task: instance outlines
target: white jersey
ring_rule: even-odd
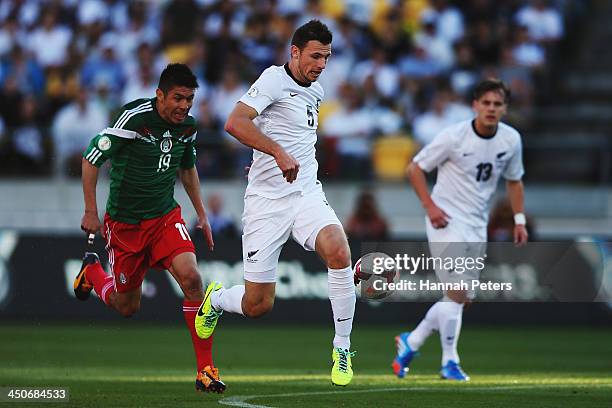
[[[496,133],[489,138],[477,134],[472,120],[462,122],[447,128],[438,135],[415,156],[414,160],[426,173],[438,167],[437,179],[431,196],[435,204],[442,209],[453,219],[478,228],[486,228],[492,196],[495,192],[500,176],[508,180],[520,180],[524,173],[522,158],[522,146],[520,134],[513,128],[500,122]]]
[[[281,171],[273,157],[254,149],[252,164],[248,176],[248,184],[245,195],[258,195],[272,199],[286,196],[297,191],[304,191],[305,187],[316,182],[318,167],[315,155],[316,131],[318,124],[318,112],[324,93],[320,83],[300,84],[291,76],[288,66],[272,66],[266,69],[239,101],[255,109],[259,115],[253,121],[261,132],[276,142],[297,160],[300,165],[297,179],[291,184],[284,179]]]

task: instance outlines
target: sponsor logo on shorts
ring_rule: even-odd
[[[258,260],[252,259],[259,251],[260,250],[253,250],[255,251],[251,251],[247,252],[247,262],[254,263],[258,262],[256,261]]]

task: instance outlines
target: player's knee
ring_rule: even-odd
[[[189,300],[192,298],[200,298],[203,290],[201,278],[196,268],[195,267],[192,269],[181,278],[181,286],[183,290],[185,297]]]
[[[334,245],[328,253],[326,257],[327,267],[334,269],[342,269],[350,265],[351,259],[350,250],[348,246],[345,242],[341,242],[336,245]]]
[[[245,316],[252,318],[257,318],[262,316],[266,314],[272,310],[274,303],[274,299],[263,298],[257,301],[250,301],[247,299],[243,304],[243,312]]]
[[[447,290],[445,294],[447,298],[456,303],[458,303],[462,304],[468,302],[469,300],[467,293],[467,291],[463,290]]]

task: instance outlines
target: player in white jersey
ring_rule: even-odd
[[[318,165],[315,156],[316,133],[319,107],[324,95],[322,87],[317,81],[331,53],[332,34],[324,24],[317,20],[312,20],[297,29],[292,39],[290,62],[282,66],[272,66],[266,69],[237,104],[227,121],[225,129],[242,143],[254,149],[253,162],[249,170],[243,217],[243,255],[245,284],[225,289],[215,281],[208,287],[196,326],[201,337],[211,336],[220,313],[227,311],[257,318],[272,310],[275,294],[276,270],[281,249],[290,236],[307,250],[317,252],[328,268],[328,287],[335,327],[332,355],[332,384],[345,386],[352,380],[350,341],[355,305],[355,296],[350,251],[345,233],[335,213],[328,203],[317,176]]]
[[[500,80],[488,79],[479,83],[474,90],[473,107],[476,117],[472,120],[461,122],[444,130],[415,156],[407,171],[410,180],[427,214],[425,221],[431,256],[452,255],[461,252],[463,256],[479,257],[484,255],[487,241],[486,230],[491,201],[500,177],[504,178],[514,214],[514,242],[518,245],[524,244],[528,237],[525,225],[524,204],[522,150],[520,134],[513,128],[500,122],[507,109],[509,90]],[[392,364],[393,371],[400,378],[404,377],[411,361],[420,347],[434,330],[439,331],[443,353],[441,378],[465,381],[470,380],[459,364],[457,345],[461,326],[463,306],[474,298],[474,292],[469,290],[449,290],[444,292],[444,297],[430,308],[425,317],[413,331],[400,334],[396,337],[397,355]],[[472,269],[460,274],[452,270],[435,270],[441,282],[468,282],[479,277],[480,269]],[[433,192],[429,194],[424,174],[437,168],[438,173]]]

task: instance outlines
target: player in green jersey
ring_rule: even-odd
[[[96,253],[87,253],[81,270],[74,282],[75,296],[81,300],[86,300],[93,289],[103,302],[127,318],[139,310],[145,273],[150,268],[167,269],[180,286],[184,294],[183,313],[190,332],[197,360],[196,390],[210,392],[223,392],[225,387],[212,361],[212,341],[200,339],[195,332],[194,322],[204,295],[202,281],[197,268],[195,249],[182,216],[180,207],[173,197],[175,180],[178,174],[196,212],[198,221],[197,228],[201,229],[210,249],[214,246],[212,234],[200,193],[200,183],[195,166],[195,147],[196,131],[193,117],[188,114],[198,85],[195,76],[185,64],[171,64],[162,72],[155,98],[136,100],[124,106],[108,127],[93,138],[83,155],[82,174],[85,208],[80,228],[90,234],[100,233],[105,238],[111,272],[108,276],[104,271]],[[96,189],[99,167],[107,160],[111,160],[110,177],[110,191],[103,224],[97,212]]]

